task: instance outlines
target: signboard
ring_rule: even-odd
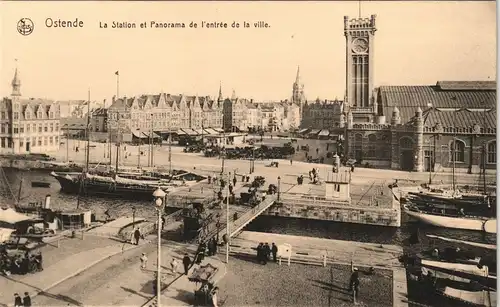
[[[290,265],[290,263],[292,252],[292,247],[291,245],[287,243],[284,243],[278,246],[278,251],[277,255],[279,258],[279,263],[281,266],[281,260],[283,259],[287,259],[288,265]]]

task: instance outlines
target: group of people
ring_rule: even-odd
[[[315,184],[319,183],[319,170],[318,168],[314,168],[308,173],[309,175],[309,179]]]
[[[265,244],[261,242],[256,248],[257,252],[257,261],[261,264],[267,264],[267,262],[271,260],[271,255],[274,262],[278,261],[277,260],[278,247],[273,242],[271,247],[267,242]]]
[[[4,249],[0,254],[0,269],[1,273],[7,276],[12,273],[17,274],[23,274],[32,273],[36,272],[43,271],[43,259],[41,251],[34,253],[27,251],[23,255],[18,255],[14,257],[9,256],[7,252]]]
[[[31,306],[31,298],[28,292],[25,292],[23,298],[20,297],[18,293],[15,293],[14,296],[14,307],[23,307]]]

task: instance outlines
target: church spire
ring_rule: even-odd
[[[11,84],[12,86],[12,96],[21,96],[21,94],[20,90],[21,84],[18,73],[17,62],[17,58],[16,61],[16,65],[14,77]]]
[[[222,91],[222,86],[220,81],[220,83],[219,92],[217,101],[220,102],[223,100]]]
[[[297,71],[295,83],[298,85],[300,84],[300,66],[298,66]]]
[[[237,96],[236,98],[236,95],[234,88],[232,92],[231,100],[236,100]]]

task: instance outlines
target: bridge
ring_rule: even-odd
[[[243,229],[247,225],[261,214],[266,210],[270,208],[277,200],[277,195],[266,195],[264,199],[256,206],[247,211],[236,219],[231,221],[231,217],[230,216],[229,229],[229,238],[233,237],[239,234]],[[215,236],[221,237],[228,233],[226,229],[227,223],[222,224],[218,227],[213,224],[208,225],[209,229],[205,234],[201,240],[202,241],[206,241]]]

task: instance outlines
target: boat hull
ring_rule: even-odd
[[[430,214],[429,213],[412,211],[405,208],[405,212],[410,216],[424,223],[440,227],[458,229],[479,231],[483,231],[489,233],[497,233],[496,224],[496,219],[492,219],[466,218],[445,216]]]
[[[158,187],[150,186],[133,186],[117,183],[113,183],[84,179],[84,183],[82,189],[82,195],[89,195],[112,198],[116,198],[140,200],[153,200],[152,194],[156,189]],[[80,180],[65,176],[55,174],[51,175],[60,183],[62,192],[70,194],[79,194],[81,186]]]

